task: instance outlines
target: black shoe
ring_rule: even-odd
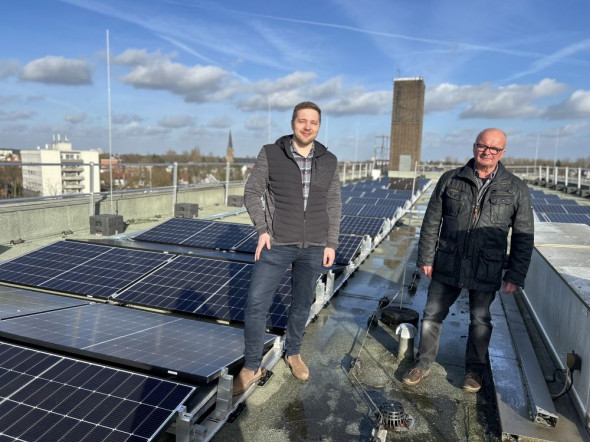
[[[466,373],[464,380],[463,389],[468,392],[477,393],[481,389],[482,385],[482,379],[479,375],[469,372],[471,373]]]

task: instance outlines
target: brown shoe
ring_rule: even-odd
[[[474,373],[466,373],[464,380],[463,389],[466,391],[474,393],[478,392],[482,386],[482,378],[478,375]]]
[[[253,384],[261,379],[266,373],[266,368],[260,368],[256,371],[250,370],[243,367],[238,375],[234,380],[233,387],[233,396],[239,395],[243,393]]]
[[[430,369],[425,370],[415,367],[410,370],[403,376],[402,380],[404,384],[413,386],[418,384],[423,378],[427,377],[430,373]]]
[[[287,365],[290,369],[295,378],[302,381],[307,381],[309,378],[309,370],[305,363],[302,360],[300,355],[293,355],[291,356],[285,356],[284,360]]]

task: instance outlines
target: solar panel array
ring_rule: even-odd
[[[547,194],[541,190],[530,189],[532,200],[532,206],[540,222],[578,223],[590,225],[590,205],[579,205],[575,199],[565,199],[561,198],[556,194]]]
[[[170,259],[166,254],[67,241],[61,241],[0,265],[0,281],[80,295],[90,296],[105,299]]]
[[[0,440],[152,440],[169,424],[177,409],[195,391],[194,387],[6,344],[0,343],[0,428]],[[236,366],[243,357],[243,331],[238,328],[106,304],[93,304],[83,300],[0,286],[0,336],[15,341],[167,376],[175,376],[190,381],[210,383],[218,377],[222,369]],[[253,264],[70,241],[61,241],[0,265],[0,281],[63,293],[86,296],[231,321],[243,321]],[[374,183],[357,183],[343,191],[343,200],[360,199],[357,209],[350,205],[343,212],[336,263],[347,266],[358,254],[364,237],[381,235],[387,219],[411,197],[411,191],[387,190],[387,179],[382,179],[377,189]],[[174,218],[133,238],[138,241],[254,253],[259,239],[252,225]],[[286,327],[291,295],[291,270],[285,269],[268,315],[267,326],[282,329]],[[264,343],[269,346],[276,337],[267,333]]]
[[[73,307],[88,304],[88,302],[83,300],[68,297],[36,292],[13,287],[0,286],[0,319],[4,319],[28,315],[36,313]]]
[[[189,313],[220,319],[240,321],[244,321],[244,312],[253,264],[184,256],[180,256],[167,264],[116,296],[115,300],[134,304],[160,308],[165,310]],[[268,321],[269,326],[282,328],[286,326],[288,305],[290,305],[291,283],[290,271],[286,270],[273,301]]]
[[[394,189],[387,189],[388,184],[387,179],[382,179],[377,182],[373,181],[369,182],[362,182],[351,184],[342,188],[342,200],[343,202],[342,215],[353,216],[392,219],[398,214],[398,210],[405,207],[409,202],[412,196],[412,190]],[[352,232],[344,230],[343,233],[369,234],[369,232],[363,232],[356,229]]]
[[[0,342],[0,418],[1,440],[78,442],[83,440],[94,441],[151,441],[162,431],[175,415],[177,408],[185,402],[196,389],[190,386],[67,358]]]
[[[104,304],[93,304],[73,308],[48,312],[40,315],[26,316],[0,322],[0,336],[24,343],[30,343],[122,365],[143,370],[149,370],[158,375],[167,376],[172,373],[186,380],[208,383],[217,378],[224,367],[230,368],[240,362],[244,349],[242,329],[150,312]],[[276,336],[266,335],[266,343],[270,342]]]

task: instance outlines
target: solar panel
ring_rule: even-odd
[[[189,237],[198,233],[211,225],[214,221],[202,220],[198,220],[178,218],[172,218],[147,231],[140,234],[134,237],[134,240],[170,244],[180,244]]]
[[[138,241],[143,241],[213,249],[230,250],[249,236],[253,234],[255,230],[253,226],[245,224],[186,219],[173,218],[148,231],[133,238]]]
[[[112,247],[94,244],[62,241],[50,245],[8,262],[0,265],[0,280],[13,283],[37,287],[75,294],[103,298],[108,297],[168,260],[171,256],[161,253]]]
[[[0,319],[4,319],[21,316],[47,311],[66,308],[88,304],[88,302],[83,300],[61,296],[42,293],[12,287],[0,286]]]
[[[358,215],[365,206],[362,204],[343,204],[342,209],[342,214],[345,215],[351,215],[355,216]]]
[[[173,374],[188,380],[207,383],[217,378],[223,368],[235,366],[242,359],[244,348],[242,329],[151,312],[104,304],[93,304],[65,310],[54,311],[32,316],[21,317],[0,322],[0,336],[26,343],[30,343],[144,370],[149,370],[159,375],[166,376]],[[272,341],[276,336],[266,335],[266,343]]]
[[[569,223],[578,223],[590,225],[590,216],[583,214],[572,214],[566,213],[568,214],[554,213],[546,213],[545,216],[550,222]]]
[[[344,234],[368,235],[374,237],[378,235],[383,228],[385,221],[383,218],[375,218],[345,215],[341,217],[340,232]]]
[[[566,205],[568,206],[564,206],[564,210],[568,213],[575,214],[590,214],[590,206],[586,205],[582,206],[582,205],[577,206],[571,205]]]
[[[217,260],[195,257],[180,256],[116,296],[115,300],[141,305],[155,307],[171,311],[180,311],[220,319],[244,321],[244,312],[253,264]],[[287,320],[287,312],[290,301],[291,290],[290,271],[286,271],[275,296],[268,319],[269,326],[285,328]]]
[[[176,410],[191,396],[195,388],[186,385],[41,352],[0,342],[0,433],[4,436],[3,440],[38,441],[145,441],[152,440],[161,433],[176,414]]]
[[[535,212],[546,213],[566,213],[565,209],[562,205],[552,204],[538,204],[534,202],[533,203],[533,208]]]
[[[358,215],[366,217],[386,218],[390,218],[389,219],[393,218],[395,214],[398,209],[398,206],[390,206],[382,205],[384,206],[378,205],[380,206],[365,206]]]
[[[342,265],[348,265],[356,256],[362,242],[364,238],[362,236],[344,235],[339,235],[339,243],[338,247],[336,251],[335,263]]]
[[[254,254],[258,245],[258,235],[259,234],[255,233],[244,240],[232,249],[237,252],[252,253]]]
[[[252,225],[240,224],[235,224],[219,222],[215,222],[198,234],[194,235],[182,242],[182,245],[197,247],[230,250],[235,246],[254,233],[255,229]]]
[[[364,195],[365,191],[361,189],[362,190],[357,190],[352,188],[342,187],[341,190],[341,194],[344,196],[350,197],[351,196],[356,197],[360,197]]]
[[[255,230],[253,226],[245,224],[174,218],[154,228],[135,237],[134,240],[196,247],[227,250],[231,249],[252,234]]]
[[[577,206],[578,204],[576,200],[572,199],[558,199],[554,200],[548,200],[549,202],[549,204],[560,204],[565,206],[574,205],[572,206]]]
[[[380,200],[379,198],[363,197],[353,197],[349,200],[348,204],[361,205],[374,205],[378,204]]]

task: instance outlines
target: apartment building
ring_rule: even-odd
[[[100,191],[99,160],[99,151],[92,151],[72,150],[72,144],[66,135],[62,141],[60,134],[53,136],[52,144],[46,144],[44,149],[39,147],[35,150],[21,150],[21,155],[23,179],[23,188],[26,194],[30,195],[47,196],[96,192]],[[91,181],[90,163],[94,163],[94,173]]]

